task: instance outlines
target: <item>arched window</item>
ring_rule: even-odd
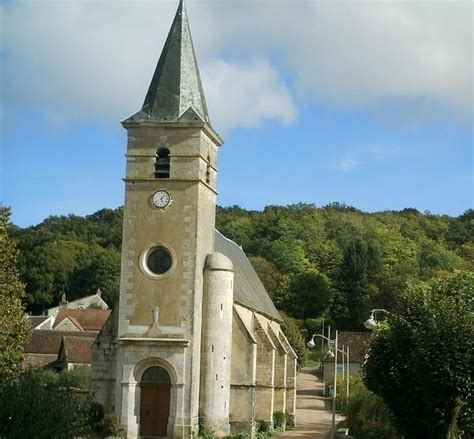
[[[157,150],[155,161],[155,167],[154,174],[155,178],[169,178],[170,174],[170,151],[166,148],[161,148]]]
[[[210,157],[208,154],[207,159],[206,177],[206,183],[209,184],[210,184],[210,176],[211,166],[210,161]]]
[[[171,383],[171,379],[169,374],[163,367],[155,366],[147,369],[142,376],[141,383]]]

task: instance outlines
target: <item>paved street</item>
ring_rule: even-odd
[[[329,438],[331,430],[332,402],[331,398],[323,397],[323,384],[314,375],[315,368],[303,368],[297,377],[297,392],[296,427],[283,433],[278,437],[279,439],[294,438],[303,438],[322,439]],[[338,415],[336,421],[341,419]]]

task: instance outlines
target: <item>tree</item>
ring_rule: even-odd
[[[69,277],[67,289],[67,297],[71,300],[93,294],[99,289],[103,292],[103,298],[111,308],[113,307],[118,299],[120,279],[120,253],[114,248],[103,248],[97,245],[92,245],[84,249],[78,256],[74,272]]]
[[[298,358],[297,359],[298,367],[302,367],[307,359],[308,354],[308,350],[306,347],[305,341],[301,333],[298,321],[288,316],[284,313],[281,313],[283,320],[281,327],[282,330],[296,354]]]
[[[17,251],[14,241],[10,237],[8,233],[8,224],[10,213],[8,208],[0,207],[0,383],[17,374],[20,370],[23,357],[23,352],[29,338],[31,329],[24,312],[22,305],[22,300],[24,297],[24,285],[21,283],[16,265]]]
[[[96,404],[75,395],[73,389],[65,383],[61,383],[59,375],[49,371],[29,371],[13,380],[0,384],[0,432],[0,437],[13,439],[32,438],[48,439],[53,438],[70,438],[82,436],[90,432],[91,424],[99,422],[101,415]]]
[[[294,317],[299,319],[316,318],[325,314],[331,303],[333,292],[328,279],[325,275],[313,269],[294,275],[286,288],[282,288],[279,293],[275,298],[276,305]]]
[[[382,399],[367,389],[361,381],[360,376],[356,375],[352,375],[350,379],[350,396],[344,410],[344,414],[346,419],[345,423],[350,430],[351,435],[357,438],[370,439],[400,439],[400,435],[393,425],[393,416],[388,408]],[[345,386],[342,386],[343,392]]]
[[[370,344],[367,361],[363,365],[364,381],[370,390],[382,397],[393,413],[398,430],[408,439],[458,437],[458,416],[472,409],[473,397],[474,347],[474,272],[456,272],[441,280],[410,287],[399,317],[394,317],[386,324],[380,326]],[[460,430],[465,430],[471,426],[461,425]]]
[[[249,259],[253,267],[257,273],[260,279],[264,285],[271,298],[275,297],[275,293],[279,290],[282,275],[274,264],[270,262],[261,256],[250,256]]]
[[[368,241],[358,237],[349,242],[344,251],[343,260],[340,267],[339,280],[339,290],[341,294],[336,294],[333,310],[333,318],[344,328],[356,329],[360,327],[370,307],[372,297],[377,291],[374,287],[373,283],[380,268],[381,263],[378,245],[372,240]],[[337,315],[337,310],[343,311],[344,315]]]

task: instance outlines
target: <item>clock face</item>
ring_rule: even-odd
[[[171,196],[168,192],[163,190],[159,190],[154,194],[152,199],[153,203],[156,207],[163,208],[167,206],[171,201]]]

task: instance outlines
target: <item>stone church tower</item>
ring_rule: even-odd
[[[122,123],[128,134],[120,297],[118,306],[93,347],[92,396],[104,406],[106,412],[118,415],[129,437],[165,437],[188,438],[197,435],[200,427],[219,436],[230,435],[232,403],[250,405],[253,411],[236,421],[237,427],[252,434],[260,403],[262,419],[272,420],[277,394],[283,411],[294,411],[294,393],[295,355],[279,328],[280,317],[241,249],[215,231],[217,156],[223,142],[210,123],[185,9],[181,0],[141,109]],[[243,342],[251,360],[240,366],[237,358],[232,361],[232,350]],[[232,377],[232,365],[250,369],[242,383]],[[258,370],[272,370],[269,384],[258,385]],[[234,326],[242,333],[242,341],[232,335]],[[257,355],[258,336],[263,338],[261,355]],[[274,379],[279,372],[283,381],[277,386]],[[233,259],[240,260],[235,268]],[[287,371],[289,356],[291,368]]]

